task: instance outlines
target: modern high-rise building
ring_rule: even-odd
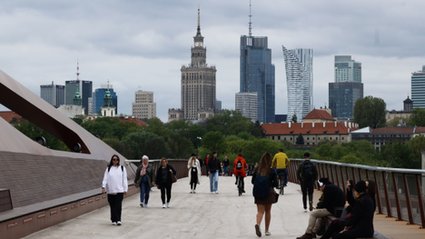
[[[77,62],[77,80],[65,81],[65,104],[67,105],[71,105],[73,104],[73,100],[75,96],[77,93],[81,96],[82,102],[82,106],[86,115],[88,114],[89,104],[88,106],[89,98],[92,97],[92,81],[83,81],[79,79],[79,67]]]
[[[142,119],[148,119],[156,117],[156,104],[154,100],[153,92],[149,91],[145,91],[139,90],[135,92],[135,101],[132,105],[132,115],[137,118]]]
[[[61,105],[63,105],[65,101],[65,86],[63,85],[55,85],[53,81],[52,84],[46,85],[41,85],[40,88],[40,95],[42,99],[43,99],[52,105],[57,108]]]
[[[313,49],[295,49],[289,50],[282,46],[285,63],[287,83],[288,108],[287,121],[291,120],[296,116],[297,121],[301,121],[313,108]]]
[[[347,55],[338,55],[340,56],[335,56],[335,82],[356,82],[361,83],[362,81],[362,70],[361,63],[357,62],[354,60],[352,60],[351,56]]]
[[[412,73],[411,80],[411,95],[413,103],[413,108],[425,108],[425,64],[420,71]]]
[[[258,110],[258,106],[257,102],[258,98],[257,93],[243,92],[239,92],[241,93],[236,93],[235,100],[235,110],[241,112],[242,116],[243,116],[252,120],[251,121],[255,122],[257,119]]]
[[[333,118],[334,117],[341,120],[353,119],[354,109],[356,101],[363,98],[363,87],[361,69],[361,63],[353,60],[351,56],[345,55],[335,56],[335,83],[329,83],[329,107],[331,110]]]
[[[100,110],[101,108],[104,104],[105,95],[107,91],[109,91],[111,98],[112,106],[116,107],[115,108],[115,114],[117,114],[118,110],[118,99],[117,95],[112,86],[108,84],[108,85],[95,89],[92,96],[92,110],[91,114],[96,115],[100,114]]]
[[[204,38],[201,34],[200,27],[200,11],[198,8],[198,23],[196,35],[194,37],[194,44],[191,48],[191,64],[181,67],[181,106],[183,113],[183,118],[186,120],[198,120],[201,112],[201,117],[206,115],[210,116],[214,114],[216,107],[216,70],[215,66],[208,66],[206,62],[206,49],[204,46]]]

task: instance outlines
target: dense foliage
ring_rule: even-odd
[[[298,137],[296,146],[285,142],[273,141],[262,136],[261,129],[258,123],[254,123],[234,111],[226,111],[201,123],[196,124],[184,121],[176,121],[165,123],[155,118],[146,121],[146,126],[139,126],[134,123],[123,122],[117,118],[98,118],[94,120],[86,120],[74,119],[86,129],[125,156],[130,159],[139,159],[144,153],[153,159],[162,157],[173,158],[188,158],[191,153],[196,153],[203,159],[207,153],[218,152],[219,159],[223,159],[226,154],[231,161],[239,152],[245,156],[249,164],[256,163],[264,152],[269,152],[273,154],[281,148],[287,153],[290,158],[302,158],[305,151],[309,151],[314,159],[360,164],[394,167],[411,168],[419,168],[421,160],[421,150],[425,148],[425,137],[418,136],[406,143],[395,143],[385,145],[380,151],[376,151],[371,143],[367,141],[355,141],[344,144],[337,144],[333,142],[324,142],[314,147],[302,145],[303,135]],[[38,136],[45,136],[48,142],[47,147],[60,150],[68,150],[64,144],[26,121],[14,125],[29,137],[34,139]]]
[[[383,99],[379,98],[376,98],[372,96],[367,96],[363,98],[356,101],[354,109],[354,121],[358,123],[360,128],[367,127],[375,128],[384,127],[386,123],[385,115],[386,105]]]

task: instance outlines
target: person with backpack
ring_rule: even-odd
[[[121,217],[122,207],[122,203],[124,195],[128,190],[127,172],[124,166],[120,165],[120,160],[119,156],[114,154],[111,158],[107,168],[106,168],[102,182],[102,193],[107,193],[107,198],[110,208],[110,210],[112,225],[116,225],[120,226],[122,223]]]
[[[277,187],[278,183],[277,175],[275,171],[271,169],[272,161],[272,156],[268,153],[264,153],[259,162],[258,167],[255,168],[251,181],[253,185],[253,191],[254,201],[257,206],[256,222],[255,226],[256,236],[261,237],[261,232],[260,227],[263,216],[265,215],[265,235],[270,236],[271,234],[269,230],[271,219],[271,208],[273,203],[276,203],[279,195],[274,191],[274,187]]]
[[[297,170],[297,177],[300,183],[302,193],[302,197],[303,205],[304,210],[307,210],[307,206],[306,201],[307,201],[307,197],[308,195],[309,206],[309,210],[312,211],[313,209],[313,200],[314,184],[317,179],[318,176],[316,167],[310,160],[310,153],[306,152],[305,154],[304,152],[304,160],[299,166]]]
[[[247,164],[245,159],[241,153],[239,153],[235,159],[233,165],[233,174],[235,175],[236,179],[235,185],[236,184],[238,183],[238,180],[241,180],[242,190],[243,193],[245,193],[244,186],[244,177],[246,177],[246,174]]]

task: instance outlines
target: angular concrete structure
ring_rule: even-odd
[[[52,150],[27,137],[0,117],[0,226],[0,234],[12,229],[17,222],[10,224],[4,223],[9,220],[35,212],[60,205],[64,205],[89,197],[99,196],[102,177],[107,164],[114,153],[121,157],[121,163],[125,164],[126,158],[58,111],[52,106],[6,74],[0,71],[0,103],[29,121],[63,141],[71,149],[78,152]],[[135,167],[130,165],[126,165],[130,181],[134,177]],[[101,201],[105,201],[103,196]]]

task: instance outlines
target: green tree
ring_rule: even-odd
[[[123,138],[123,143],[125,147],[122,153],[125,156],[130,159],[138,159],[144,154],[148,155],[151,159],[157,159],[163,157],[171,157],[169,149],[167,146],[163,137],[148,131],[139,131],[137,132],[130,133]]]
[[[425,126],[425,109],[415,108],[417,109],[414,109],[411,116],[409,121],[409,125],[416,126]]]
[[[205,134],[202,141],[203,141],[203,147],[204,147],[211,152],[212,151],[218,151],[222,150],[222,146],[224,141],[224,136],[221,132],[217,131],[212,131]]]
[[[386,121],[385,116],[386,105],[383,99],[379,98],[376,98],[372,96],[366,96],[365,98],[357,100],[355,104],[354,111],[354,121],[358,123],[360,128],[366,127],[368,126],[372,128],[376,128],[385,126]]]

